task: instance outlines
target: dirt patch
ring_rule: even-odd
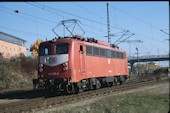
[[[0,105],[5,104],[16,102],[20,101],[24,101],[24,99],[0,99]]]

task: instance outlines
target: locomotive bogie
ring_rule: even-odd
[[[36,88],[37,85],[37,88],[41,88],[52,91],[63,92],[70,94],[73,93],[77,93],[83,91],[95,89],[98,89],[104,87],[113,86],[113,84],[115,85],[119,84],[120,85],[128,78],[125,76],[110,76],[112,77],[108,77],[92,78],[84,79],[79,82],[75,83],[72,83],[68,81],[70,80],[65,78],[55,79],[34,79],[34,82],[33,83]]]

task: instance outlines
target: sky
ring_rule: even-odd
[[[27,41],[25,44],[26,48],[30,49],[30,45],[34,43],[38,39],[42,39],[43,41],[52,39],[56,36],[52,29],[57,26],[60,21],[65,20],[72,19],[76,19],[80,21],[79,25],[85,32],[84,37],[93,37],[98,40],[108,41],[107,37],[107,9],[106,4],[107,2],[103,1],[99,2],[95,1],[96,2],[0,2],[0,31],[4,32],[23,39]],[[169,34],[169,2],[165,1],[161,1],[139,2],[140,1],[132,2],[119,2],[109,1],[109,6],[110,33],[112,34],[111,41],[112,44],[118,44],[119,48],[126,51],[129,56],[136,56],[137,54],[136,48],[138,48],[139,56],[154,55],[167,55],[169,51],[169,44],[167,40],[170,36],[160,31],[161,29]],[[63,27],[59,26],[54,30],[61,35],[63,35]],[[74,30],[74,33],[82,35],[82,32],[77,25]],[[168,65],[168,62],[160,62],[157,64]],[[27,56],[30,56],[31,54],[28,49]],[[17,9],[18,13],[15,12]]]

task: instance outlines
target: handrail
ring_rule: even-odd
[[[150,55],[148,56],[139,56],[138,58],[134,56],[129,56],[128,58],[129,60],[140,59],[144,59],[157,58],[168,58],[170,56],[168,55]]]

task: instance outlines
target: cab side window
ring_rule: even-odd
[[[82,55],[83,51],[83,47],[84,46],[80,45],[80,52]]]

